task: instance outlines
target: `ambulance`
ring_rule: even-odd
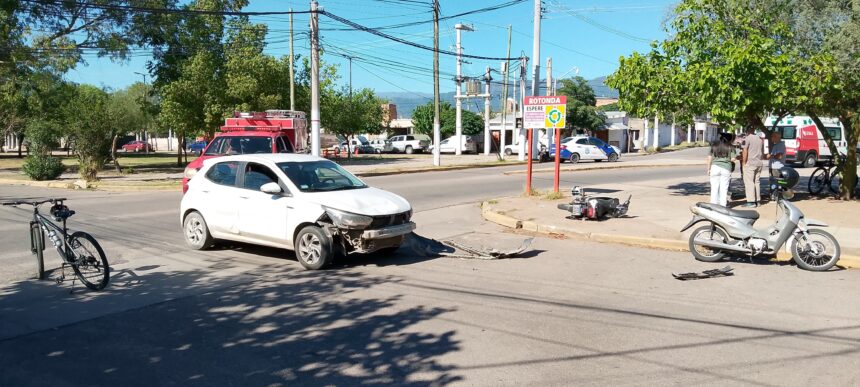
[[[777,131],[781,134],[786,147],[786,161],[790,163],[799,163],[806,167],[815,167],[818,162],[832,158],[832,154],[823,136],[811,118],[807,116],[786,116],[777,122],[778,117],[772,116],[765,120],[764,124],[769,130],[775,126]],[[839,119],[822,117],[821,120],[826,130],[835,143],[839,152],[844,154],[847,149],[847,142],[844,129]]]

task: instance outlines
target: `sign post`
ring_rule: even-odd
[[[565,127],[566,123],[566,96],[533,96],[525,98],[523,114],[523,127],[529,128],[529,155],[526,186],[526,194],[531,195],[532,169],[532,163],[533,155],[531,151],[533,145],[533,141],[539,141],[539,136],[535,136],[532,132],[536,129],[556,129],[556,134],[554,142],[556,155],[555,160],[555,172],[554,191],[558,192],[560,166],[560,147],[558,143],[560,129]]]

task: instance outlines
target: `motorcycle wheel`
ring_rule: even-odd
[[[826,271],[833,267],[838,261],[841,254],[841,250],[838,242],[832,235],[825,231],[820,229],[809,229],[806,236],[802,234],[795,234],[791,243],[791,250],[793,259],[801,269],[812,271]]]
[[[722,229],[708,225],[697,228],[692,233],[689,240],[689,248],[694,257],[699,261],[708,262],[716,262],[726,258],[726,253],[718,250],[715,250],[705,246],[701,246],[696,243],[697,240],[713,241],[721,243],[729,243],[729,237]]]

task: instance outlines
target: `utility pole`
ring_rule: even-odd
[[[655,114],[654,122],[654,126],[653,147],[656,152],[656,149],[659,145],[659,119],[658,114]]]
[[[457,141],[457,145],[455,149],[455,155],[462,155],[462,100],[462,80],[463,80],[461,71],[462,63],[462,56],[461,33],[463,30],[468,31],[474,31],[470,26],[462,24],[455,24],[456,34],[456,51],[457,55],[456,62],[456,91],[455,102],[456,108],[455,121],[455,129]]]
[[[525,161],[527,148],[525,147],[531,144],[526,144],[527,140],[526,136],[527,130],[524,126],[524,103],[526,95],[526,76],[528,63],[528,59],[525,57],[521,57],[520,76],[520,97],[519,110],[522,116],[521,127],[519,130],[519,138],[518,161]]]
[[[310,22],[311,58],[311,154],[315,156],[320,156],[320,101],[319,78],[319,56],[318,33],[318,23],[317,2],[312,0],[310,4],[311,9]]]
[[[352,94],[353,90],[352,81],[352,61],[353,57],[349,56],[347,56],[348,61],[349,65],[348,64],[349,72],[349,92],[350,102],[352,99]]]
[[[541,15],[542,17],[541,0],[534,0],[534,19],[533,42],[533,55],[532,59],[533,63],[532,84],[532,96],[536,96],[540,95],[539,88],[538,89],[539,81],[540,47]],[[539,135],[535,134],[538,140],[533,141],[530,145],[533,153],[536,153],[538,149]],[[529,130],[535,131],[534,127]]]
[[[546,79],[546,95],[554,95],[552,88],[552,58],[548,56],[547,60]],[[548,142],[547,147],[551,144],[555,144],[555,134],[556,130],[551,129],[547,129]],[[556,144],[556,148],[559,146]],[[555,153],[560,153],[559,151]]]
[[[434,110],[433,133],[433,139],[434,147],[433,152],[434,166],[441,166],[440,149],[441,136],[440,132],[441,128],[440,121],[440,102],[439,79],[439,0],[434,0],[433,8],[434,22],[434,61],[433,65],[434,73]]]
[[[289,64],[289,75],[290,79],[289,83],[290,89],[290,110],[295,112],[295,87],[294,64],[294,54],[293,31],[293,15],[291,12],[289,16],[290,35],[290,39]],[[288,11],[292,12],[291,7]]]
[[[507,128],[507,121],[506,123],[507,112],[508,82],[510,61],[506,60],[503,64],[503,79],[502,114],[502,120],[501,122],[502,126],[500,132],[500,143],[499,154],[501,158],[504,158]],[[506,58],[510,58],[511,39],[512,27],[509,23],[508,30],[508,42]]]
[[[485,94],[486,94],[484,106],[484,155],[487,156],[490,154],[491,143],[490,128],[490,105],[491,96],[490,94],[491,70],[489,66],[486,67],[485,84]]]

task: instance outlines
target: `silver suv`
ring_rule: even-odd
[[[429,136],[421,134],[416,134],[412,135],[398,135],[392,137],[386,141],[385,150],[386,152],[411,154],[415,152],[421,152],[427,149],[431,145],[431,140]]]

